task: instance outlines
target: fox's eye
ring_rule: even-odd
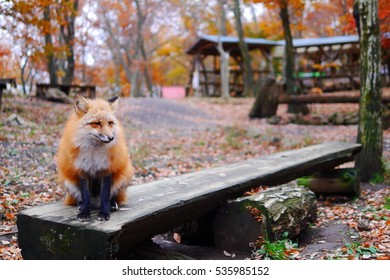
[[[101,126],[101,123],[99,122],[91,122],[87,124],[91,125],[90,126],[94,127]]]
[[[115,123],[112,121],[110,121],[108,122],[109,126],[111,126]]]

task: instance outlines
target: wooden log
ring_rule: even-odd
[[[134,246],[160,233],[164,233],[173,228],[195,219],[202,215],[213,211],[219,203],[231,198],[239,197],[245,192],[261,185],[273,185],[285,183],[319,169],[330,168],[352,160],[361,147],[360,144],[339,143],[335,142],[311,146],[300,149],[282,152],[271,155],[216,168],[186,174],[131,187],[127,189],[128,204],[124,205],[121,210],[113,213],[109,221],[102,222],[95,219],[96,213],[92,213],[92,221],[83,223],[77,221],[75,217],[78,213],[78,207],[64,206],[62,202],[35,207],[21,211],[18,215],[17,224],[19,232],[18,239],[22,254],[24,259],[84,259],[107,258],[121,255]]]
[[[297,184],[307,187],[317,195],[325,194],[329,195],[330,194],[353,196],[360,196],[360,185],[357,176],[355,168],[345,168],[343,169],[337,169],[325,171],[317,172],[313,175],[300,178],[297,179]]]
[[[359,95],[348,96],[334,95],[329,95],[323,94],[325,95],[280,95],[279,98],[279,103],[297,104],[306,103],[359,103],[360,99]],[[390,103],[390,96],[386,95],[387,96],[382,96],[382,102],[385,103]]]
[[[291,183],[282,186],[274,187],[246,197],[243,197],[227,202],[217,210],[214,220],[214,236],[216,247],[231,252],[249,252],[254,249],[250,244],[254,244],[259,238],[273,240],[281,238],[286,231],[289,238],[295,238],[307,225],[315,220],[316,212],[316,199],[315,194],[306,188]]]

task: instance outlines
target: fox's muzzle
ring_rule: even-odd
[[[111,136],[100,134],[99,133],[98,138],[99,140],[105,143],[109,143],[114,140],[114,136]]]

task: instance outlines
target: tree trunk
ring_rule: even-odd
[[[125,74],[126,80],[131,84],[131,88],[130,92],[123,93],[126,97],[127,95],[134,96],[137,87],[136,83],[132,83],[138,80],[138,69],[133,72],[134,66],[134,61],[138,59],[139,55],[139,52],[135,42],[133,40],[129,40],[126,44],[120,44],[120,35],[114,25],[115,25],[109,17],[109,12],[107,8],[101,1],[97,1],[103,18],[104,30],[109,34],[109,40],[106,42],[109,49],[111,51],[114,68],[115,82],[120,91],[121,87],[121,79],[120,81],[121,65]]]
[[[23,94],[25,95],[27,94],[26,87],[27,79],[25,77],[25,71],[28,63],[29,57],[27,54],[26,59],[22,64],[20,70],[21,68],[21,76],[20,74],[22,84]]]
[[[353,16],[354,18],[357,31],[357,32],[360,36],[360,20],[359,9],[359,5],[358,0],[354,0],[353,9]]]
[[[230,56],[228,52],[225,52],[222,46],[222,44],[219,40],[218,46],[218,50],[220,54],[220,65],[221,85],[221,97],[224,98],[230,98],[229,81],[229,77],[230,73],[229,68],[229,60]]]
[[[316,201],[315,194],[306,188],[291,183],[271,188],[249,196],[229,201],[217,209],[214,219],[214,223],[213,228],[216,247],[228,251],[251,251],[250,243],[255,243],[259,237],[272,241],[282,237],[285,231],[289,233],[288,238],[295,238],[309,223],[314,221],[316,216]]]
[[[137,44],[136,48],[138,48],[141,53],[142,58],[143,60],[143,64],[142,66],[146,85],[150,95],[152,96],[153,92],[153,85],[148,72],[147,61],[147,57],[145,48],[144,43],[143,33],[142,31],[144,23],[146,19],[146,15],[144,15],[139,0],[135,0],[136,5],[137,9]]]
[[[219,37],[218,39],[218,44],[217,48],[219,52],[220,56],[220,64],[221,86],[221,97],[224,98],[229,98],[230,96],[229,81],[230,70],[229,72],[229,64],[230,54],[223,49],[223,46],[221,41]],[[225,7],[224,7],[226,0],[218,0],[218,4],[220,12],[220,16],[219,27],[218,29],[221,36],[225,36],[227,35],[226,26],[226,18]]]
[[[74,47],[75,33],[75,24],[76,16],[79,4],[79,0],[73,0],[73,4],[71,10],[65,14],[65,18],[68,24],[66,25],[61,25],[61,34],[66,44],[67,48],[66,56],[67,66],[65,70],[65,78],[64,76],[63,84],[67,85],[71,85],[73,81],[74,75],[75,63],[74,54],[74,50],[73,45]],[[65,1],[66,5],[69,1]]]
[[[7,88],[6,87],[6,85],[2,84],[0,84],[0,113],[2,108],[2,103],[3,89]]]
[[[239,46],[244,65],[244,87],[245,95],[250,97],[254,96],[253,83],[253,76],[250,59],[248,47],[244,39],[243,29],[241,21],[241,14],[239,0],[234,0],[234,9],[236,28],[239,39]]]
[[[136,70],[133,72],[130,82],[131,80],[131,85],[130,96],[133,97],[139,97],[140,95],[138,79],[139,79],[139,72],[140,71]]]
[[[45,36],[45,55],[46,53],[48,71],[50,80],[50,84],[58,84],[57,69],[56,62],[54,54],[52,37],[51,33],[50,12],[50,6],[46,6],[44,9],[43,17],[44,15],[44,21],[47,23],[49,32],[46,31]]]
[[[82,76],[81,81],[83,84],[87,84],[86,77],[86,49],[85,47],[86,43],[86,39],[84,39],[84,35],[81,35],[81,50],[81,56],[82,66],[81,72]]]
[[[280,17],[282,21],[283,28],[285,41],[285,62],[284,71],[286,91],[287,95],[298,95],[300,90],[296,82],[295,77],[295,57],[293,44],[293,40],[290,27],[290,23],[288,10],[288,6],[287,2],[280,5]],[[289,104],[288,109],[288,113],[303,113],[305,114],[309,112],[307,105],[301,104]]]
[[[67,47],[66,57],[67,65],[65,71],[65,76],[63,80],[63,84],[70,85],[72,84],[74,77],[75,64],[74,53],[75,29],[75,20],[77,13],[79,1],[77,0],[73,0],[73,4],[71,9],[64,17],[67,23],[66,25],[61,25],[61,34],[65,43]],[[68,5],[69,0],[64,2]]]
[[[256,98],[249,115],[250,118],[261,118],[268,117],[276,115],[278,104],[278,98],[282,90],[281,86],[276,84],[275,76],[266,76],[262,82],[258,91],[256,95]]]
[[[217,2],[219,11],[220,13],[220,23],[219,30],[222,36],[227,36],[226,24],[227,20],[226,19],[226,15],[225,8],[226,0],[218,0]]]
[[[380,79],[380,62],[381,54],[378,11],[378,1],[360,0],[359,3],[360,25],[360,53],[361,75],[360,103],[358,136],[357,141],[362,144],[362,151],[358,154],[356,162],[359,177],[361,181],[367,182],[374,179],[377,180],[383,177],[384,168],[382,163],[383,141],[382,109]]]

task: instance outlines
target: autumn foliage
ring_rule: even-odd
[[[227,17],[224,24],[228,35],[236,36],[232,3],[226,0],[210,1],[196,1],[174,0],[164,1],[152,0],[148,1],[136,0],[117,1],[67,0],[56,1],[50,0],[15,0],[0,2],[0,25],[5,31],[0,36],[3,43],[0,51],[1,77],[17,76],[19,83],[27,85],[39,82],[55,81],[59,83],[93,84],[127,95],[141,95],[157,86],[170,85],[184,85],[188,83],[188,74],[191,68],[191,58],[185,54],[187,47],[195,41],[197,34],[217,34],[220,15],[219,1],[224,5]],[[357,34],[352,12],[353,0],[333,1],[273,0],[245,0],[241,5],[244,36],[278,40],[284,38],[282,25],[279,14],[280,7],[288,6],[292,34],[293,38],[318,37]],[[390,2],[386,0],[379,0],[379,13],[382,34],[390,31]]]

